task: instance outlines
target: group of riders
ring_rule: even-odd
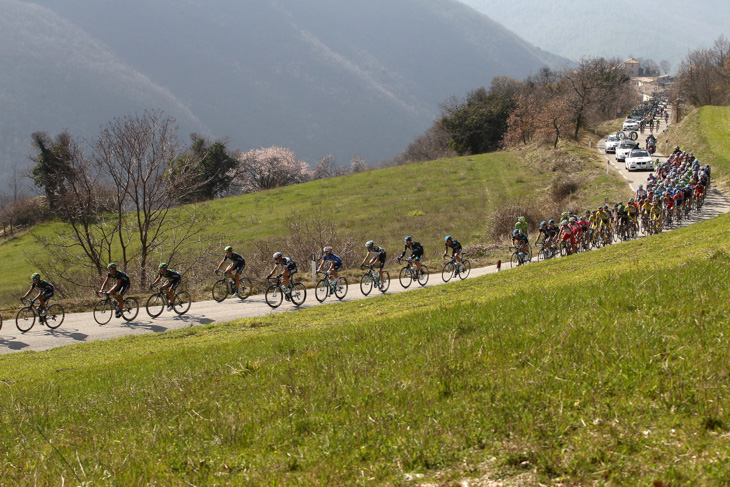
[[[645,185],[641,184],[633,197],[625,205],[619,201],[611,208],[606,204],[594,210],[588,210],[582,215],[572,212],[563,212],[559,221],[552,219],[540,223],[535,244],[546,258],[559,254],[567,255],[608,245],[615,241],[630,239],[642,232],[647,235],[661,232],[664,227],[680,221],[693,209],[700,210],[711,179],[711,169],[709,165],[703,167],[693,154],[676,147],[665,162],[658,164]],[[115,262],[107,265],[108,273],[98,293],[108,293],[119,303],[115,316],[120,317],[124,295],[131,286],[130,275],[118,269]],[[241,275],[246,265],[245,258],[227,245],[223,258],[215,270],[216,274],[224,269],[224,274],[234,280],[235,286],[234,296],[238,295]],[[158,265],[158,274],[150,287],[163,283],[160,287],[169,297],[169,303],[174,303],[174,294],[181,281],[181,273],[169,268],[167,262]],[[291,277],[297,273],[297,262],[277,251],[273,256],[274,266],[266,278],[271,278],[280,267],[281,273],[276,276],[281,279],[282,290],[291,289]],[[39,301],[39,312],[43,314],[47,301],[55,294],[54,286],[36,273],[32,273],[32,286],[21,299],[27,299],[34,289],[39,290],[33,301]],[[532,255],[528,232],[528,223],[524,217],[519,217],[511,236],[514,245],[520,254],[530,260]],[[367,253],[361,264],[378,270],[381,284],[387,255],[386,250],[370,240],[365,244]],[[343,265],[342,258],[333,253],[332,246],[325,246],[318,271],[327,271],[337,280]],[[398,262],[410,251],[408,261],[416,267],[418,273],[422,273],[423,246],[408,235],[404,240],[405,245]],[[449,234],[445,239],[444,258],[450,249],[457,264],[462,262],[462,245]],[[110,282],[112,288],[106,289]]]
[[[677,146],[666,161],[657,165],[654,173],[650,174],[646,185],[640,184],[636,194],[625,205],[619,201],[611,208],[607,205],[600,206],[595,210],[588,210],[582,215],[571,212],[563,212],[558,224],[554,218],[540,223],[537,239],[534,243],[547,258],[558,254],[567,255],[611,244],[616,241],[634,238],[641,232],[647,235],[655,234],[688,216],[691,210],[701,210],[711,178],[711,169],[709,165],[703,167],[693,154],[682,151]],[[524,217],[519,217],[512,234],[513,245],[530,261],[532,254],[527,233],[527,223]]]

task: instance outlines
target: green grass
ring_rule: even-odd
[[[727,485],[730,480],[730,394],[729,329],[730,295],[730,216],[726,215],[691,227],[581,255],[435,288],[224,324],[66,347],[45,352],[8,355],[0,357],[0,446],[0,476],[7,485],[81,485],[408,485],[457,485],[460,480],[504,480],[517,485],[652,485]]]
[[[256,242],[266,241],[277,250],[285,250],[295,236],[290,230],[289,222],[313,218],[325,222],[334,222],[344,241],[357,241],[357,259],[361,259],[360,251],[364,242],[371,239],[388,250],[391,257],[397,256],[403,248],[403,237],[410,234],[424,245],[427,259],[438,260],[443,248],[443,237],[450,233],[464,245],[493,243],[488,235],[488,217],[497,209],[509,204],[542,206],[553,180],[567,170],[570,177],[581,181],[581,190],[565,204],[577,208],[593,207],[607,197],[613,199],[625,196],[626,187],[622,180],[614,175],[606,178],[600,157],[594,151],[567,144],[561,151],[539,150],[504,152],[426,162],[362,173],[218,200],[210,203],[208,211],[215,217],[206,234],[219,236],[223,241],[231,244],[248,259],[248,272],[263,273],[264,262],[251,262]],[[3,280],[0,284],[0,304],[17,303],[17,297],[27,290],[30,274],[36,270],[27,257],[43,254],[28,232],[13,239],[0,242],[0,259],[4,266]],[[46,236],[63,231],[63,224],[49,223],[35,227],[32,231]],[[571,163],[557,171],[550,165],[558,158],[572,158]],[[218,264],[211,259],[211,268]],[[314,247],[303,254],[308,256]],[[265,265],[269,266],[269,253]]]

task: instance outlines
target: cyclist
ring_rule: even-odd
[[[54,294],[55,290],[53,284],[41,279],[40,273],[33,273],[31,277],[32,283],[30,288],[21,299],[26,299],[31,293],[33,289],[38,288],[38,294],[32,301],[38,300],[40,304],[38,309],[41,316],[45,316],[45,304]]]
[[[655,201],[651,206],[650,215],[651,220],[653,227],[654,225],[655,232],[660,232],[662,227],[662,221],[663,219],[662,210],[659,204]]]
[[[181,274],[173,270],[169,269],[167,263],[161,263],[158,267],[159,273],[156,279],[150,284],[150,288],[152,288],[164,278],[167,281],[161,286],[161,290],[165,292],[169,299],[167,309],[168,311],[172,310],[172,306],[174,301],[174,293],[181,281]]]
[[[322,258],[322,261],[317,271],[322,271],[323,267],[329,262],[329,270],[335,279],[338,284],[339,282],[339,278],[337,273],[343,266],[341,258],[333,253],[331,246],[325,246],[323,249],[324,254]]]
[[[627,219],[629,223],[633,227],[635,231],[638,229],[638,207],[633,198],[630,198],[626,207],[626,211]]]
[[[383,286],[383,274],[382,274],[386,259],[387,254],[384,248],[378,246],[374,246],[374,242],[371,240],[366,243],[367,254],[360,267],[364,266],[369,257],[371,259],[367,264],[378,268],[381,291]]]
[[[231,272],[235,270],[234,278],[235,282],[235,289],[233,297],[238,297],[240,276],[246,264],[244,257],[237,253],[233,252],[233,249],[230,245],[225,248],[225,255],[215,271],[216,273],[220,271],[226,261],[230,259],[231,261],[223,273],[228,277],[231,277]]]
[[[458,241],[452,238],[453,237],[449,235],[445,237],[445,250],[443,256],[446,257],[450,247],[452,250],[452,257],[454,257],[457,263],[461,263],[462,246]]]
[[[514,229],[512,236],[512,245],[518,249],[520,253],[527,255],[529,252],[529,244],[528,237],[518,229]]]
[[[401,260],[409,249],[411,250],[411,255],[408,259],[413,261],[418,269],[419,275],[423,275],[423,273],[421,265],[420,260],[423,255],[423,247],[419,242],[413,241],[411,235],[404,238],[405,246],[401,256],[398,257],[398,260]]]
[[[107,267],[109,272],[102,285],[99,293],[104,293],[107,283],[112,279],[116,281],[114,285],[108,292],[109,295],[113,297],[118,303],[118,308],[115,313],[115,315],[118,319],[122,314],[121,309],[123,309],[123,296],[129,288],[131,284],[129,276],[125,273],[117,269],[116,263],[109,263]]]
[[[272,277],[272,276],[279,266],[281,266],[283,270],[281,275],[282,279],[282,291],[288,292],[290,277],[297,273],[297,265],[290,257],[283,257],[281,252],[277,252],[272,255],[275,263],[274,267],[267,277],[267,279]]]
[[[563,241],[564,246],[566,246],[567,254],[570,255],[576,251],[576,245],[575,236],[567,220],[562,220],[561,223],[560,233],[560,237]]]

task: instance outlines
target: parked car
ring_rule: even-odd
[[[646,149],[633,149],[625,159],[625,167],[627,171],[640,170],[649,170],[653,172],[654,166],[652,157]]]
[[[625,130],[639,130],[640,126],[640,125],[639,121],[632,119],[628,119],[623,122],[622,129]]]
[[[614,153],[616,152],[616,148],[620,142],[620,139],[615,135],[610,135],[606,138],[605,147],[605,152],[608,153]]]
[[[616,160],[620,162],[625,162],[626,158],[632,150],[638,148],[639,146],[638,142],[631,140],[622,140],[615,150]]]

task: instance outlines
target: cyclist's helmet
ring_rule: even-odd
[[[31,277],[32,281],[40,280],[40,274],[38,273],[33,273]]]
[[[520,216],[518,220],[523,223],[526,222],[526,218],[524,216]]]
[[[282,257],[282,253],[281,252],[277,252],[273,254],[273,259],[275,260]]]
[[[369,241],[367,241],[365,245],[367,250],[373,247],[374,246],[374,242],[371,240]]]
[[[117,267],[116,263],[109,263],[107,267],[108,270],[116,269]]]
[[[566,220],[562,220],[561,222],[561,226],[566,226],[568,225],[568,221]]]
[[[540,224],[540,226],[541,228],[546,226],[547,224],[547,222],[546,221],[542,221]]]
[[[404,242],[406,242],[406,243],[412,240],[412,237],[411,236],[407,236],[406,238],[405,236]]]
[[[232,246],[226,246],[224,250],[227,252],[231,251],[233,250]]]
[[[166,263],[160,263],[158,267],[159,270],[167,269],[168,268],[168,264]]]
[[[628,202],[628,203],[632,203],[634,202],[634,198],[633,197],[629,199]]]
[[[451,235],[447,235],[445,238],[445,242],[447,242],[452,239]]]
[[[577,220],[576,217],[572,216],[574,217],[570,217],[569,221],[570,223],[574,223],[578,221]]]
[[[590,215],[591,211],[590,210],[586,210],[585,213],[585,215]]]
[[[513,231],[513,235],[519,235],[519,233],[520,233],[518,229],[516,229]]]
[[[554,224],[555,222],[555,220],[554,219],[550,219],[548,222],[548,224]]]
[[[323,248],[323,252],[325,253],[329,253],[332,252],[332,247],[330,246],[326,246]]]

